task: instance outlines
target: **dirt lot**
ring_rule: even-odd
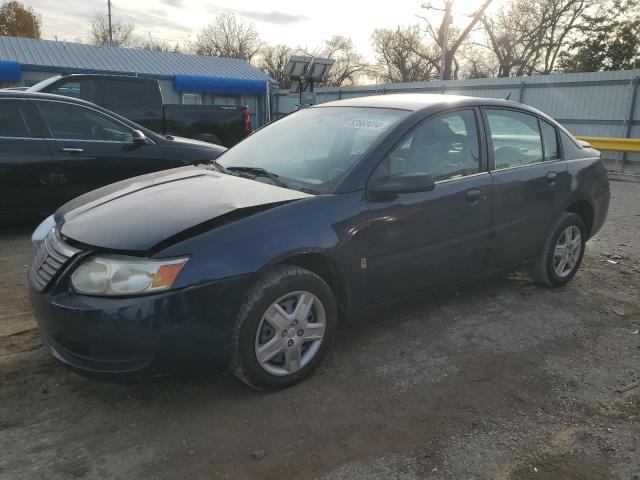
[[[470,290],[347,322],[339,328],[336,344],[323,366],[309,381],[287,391],[265,395],[248,390],[226,373],[197,379],[180,377],[143,385],[116,385],[85,379],[57,365],[40,346],[26,298],[26,268],[31,252],[27,228],[0,234],[0,477],[4,479],[306,479],[543,479],[640,479],[640,387],[618,394],[617,389],[640,379],[640,183],[612,181],[613,201],[608,223],[598,237],[590,242],[582,269],[569,286],[556,290],[541,289],[519,273]]]

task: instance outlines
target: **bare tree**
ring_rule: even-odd
[[[544,22],[538,15],[538,8],[528,0],[513,0],[491,17],[483,16],[482,21],[486,36],[485,47],[492,51],[498,62],[498,77],[507,77],[515,73],[519,74],[530,73],[535,69],[535,65],[540,55],[542,32],[545,28],[546,18]]]
[[[167,42],[163,40],[157,40],[150,38],[146,40],[142,39],[134,40],[131,46],[144,50],[156,52],[163,52],[180,53],[180,46],[176,43],[173,47]]]
[[[281,44],[276,46],[266,45],[261,50],[257,64],[260,69],[279,82],[281,88],[288,88],[290,85],[290,79],[282,73],[293,51],[290,47]]]
[[[470,79],[481,78],[488,78],[497,76],[499,69],[499,65],[494,55],[489,51],[467,41],[459,50],[454,61],[454,78],[466,78]]]
[[[356,51],[351,38],[340,36],[334,36],[326,41],[321,53],[328,58],[334,59],[335,62],[325,82],[326,85],[333,86],[352,85],[356,83],[363,73],[367,70],[368,66],[361,54]]]
[[[595,1],[591,0],[513,0],[490,18],[484,15],[482,20],[487,39],[485,44],[495,55],[499,63],[499,76],[522,75],[530,75],[536,73],[548,74],[554,71],[558,55],[567,48],[570,41],[569,34],[579,27],[585,11]]]
[[[89,40],[93,45],[102,46],[110,46],[125,47],[130,46],[134,43],[133,32],[136,26],[132,23],[126,23],[112,19],[112,36],[113,40],[110,44],[109,25],[108,16],[102,12],[97,12],[90,21]]]
[[[467,39],[474,28],[483,16],[486,9],[491,4],[492,0],[484,0],[480,7],[469,17],[471,17],[465,28],[461,30],[457,30],[453,36],[451,26],[453,19],[453,8],[454,0],[443,0],[445,4],[441,7],[437,7],[430,3],[423,4],[422,8],[429,11],[433,11],[442,12],[442,18],[439,26],[437,30],[430,19],[424,16],[419,17],[426,21],[427,30],[440,47],[441,53],[441,58],[440,77],[444,80],[448,80],[453,78],[454,59],[457,51]]]
[[[410,82],[431,80],[437,76],[439,60],[439,50],[434,44],[427,44],[422,40],[419,25],[406,27],[398,26],[395,30],[383,29],[376,29],[372,36],[372,45],[376,55],[376,64],[370,68],[370,75],[381,79],[386,82]]]
[[[586,9],[592,2],[588,0],[538,0],[537,4],[539,9],[539,14],[546,19],[546,27],[541,38],[542,62],[540,73],[549,74],[554,70],[556,61],[561,50],[567,47],[570,39],[569,34],[579,26],[581,18]]]
[[[234,58],[242,59],[251,62],[261,49],[262,45],[259,35],[254,26],[246,23],[232,12],[223,12],[216,17],[213,22],[204,28],[198,35],[196,40],[192,45],[192,49],[196,54]]]

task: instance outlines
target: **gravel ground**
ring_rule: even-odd
[[[178,376],[138,385],[116,385],[83,378],[57,365],[41,347],[26,298],[26,269],[31,253],[27,227],[0,233],[0,460],[0,479],[308,479],[419,479],[574,480],[640,479],[640,387],[619,394],[617,389],[640,379],[640,183],[614,180],[611,211],[605,229],[589,243],[581,271],[569,286],[556,290],[541,289],[519,273],[453,294],[356,318],[340,325],[335,346],[318,372],[306,382],[286,391],[268,394],[252,392],[225,373],[199,377]]]

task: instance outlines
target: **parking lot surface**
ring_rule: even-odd
[[[581,270],[568,286],[554,291],[536,286],[523,274],[513,274],[459,292],[367,314],[340,324],[334,347],[317,373],[304,383],[285,391],[265,394],[251,391],[226,373],[194,376],[177,375],[157,381],[125,385],[100,382],[79,376],[58,365],[41,346],[26,296],[26,269],[31,256],[30,227],[5,229],[0,235],[0,479],[308,479],[541,479],[640,479],[640,387],[625,389],[640,379],[640,183],[612,181],[612,208],[605,228],[588,245]]]

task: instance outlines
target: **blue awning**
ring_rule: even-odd
[[[230,78],[183,75],[174,75],[173,80],[173,86],[175,91],[200,92],[226,94],[248,94],[265,95],[267,84],[265,80],[248,79],[240,78]]]
[[[21,77],[21,66],[19,62],[13,61],[0,61],[0,80],[9,81],[20,81]]]

